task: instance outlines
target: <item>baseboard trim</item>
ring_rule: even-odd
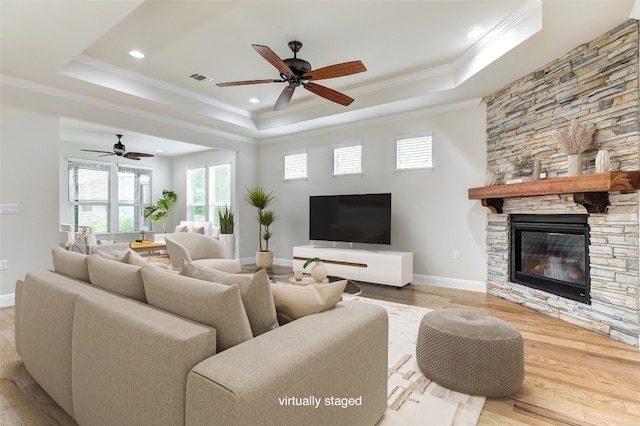
[[[486,293],[486,283],[481,281],[477,281],[435,276],[414,274],[414,279],[412,284],[417,285],[427,285],[463,290],[468,290]]]
[[[0,295],[0,308],[12,306],[16,305],[15,304],[15,294],[6,294],[4,295]]]

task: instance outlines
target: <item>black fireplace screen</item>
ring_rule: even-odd
[[[589,232],[586,215],[511,215],[511,280],[515,282],[589,304],[589,262],[588,258]]]

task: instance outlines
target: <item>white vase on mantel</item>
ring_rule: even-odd
[[[568,171],[567,176],[577,176],[582,175],[583,169],[583,152],[578,154],[568,154],[567,159],[568,157]]]
[[[597,152],[595,163],[597,173],[605,173],[609,171],[610,167],[610,157],[609,153],[607,149],[602,149]]]

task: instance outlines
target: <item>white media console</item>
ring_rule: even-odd
[[[309,259],[316,257],[324,262],[330,276],[333,276],[355,280],[401,287],[413,281],[413,253],[393,251],[378,251],[358,249],[339,248],[317,247],[308,244],[307,246],[297,246],[293,248],[293,270],[302,270],[303,264]]]

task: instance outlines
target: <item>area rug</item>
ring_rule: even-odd
[[[416,361],[415,350],[418,328],[422,318],[430,309],[356,296],[344,296],[348,300],[356,300],[385,307],[389,316],[389,346],[388,393],[387,410],[384,417],[378,422],[378,426],[394,426],[417,425],[441,426],[452,425],[459,426],[476,425],[485,401],[484,397],[467,395],[444,388],[426,378],[421,372]]]

